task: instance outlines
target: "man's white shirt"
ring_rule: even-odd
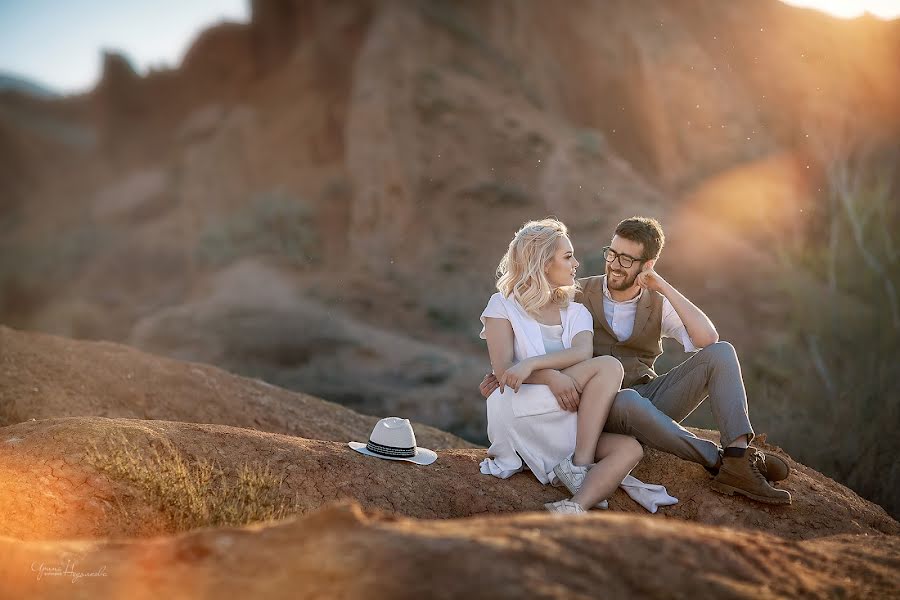
[[[608,323],[619,341],[630,339],[633,331],[636,314],[637,304],[645,292],[644,288],[634,299],[622,302],[613,300],[608,289],[606,277],[603,281],[604,311]],[[663,297],[661,337],[669,337],[678,340],[683,346],[686,352],[696,352],[701,348],[694,345],[682,321],[668,299]]]

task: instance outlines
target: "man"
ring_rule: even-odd
[[[654,219],[634,216],[619,223],[609,247],[604,248],[605,275],[579,279],[581,290],[574,299],[584,304],[594,316],[593,356],[612,355],[621,360],[626,375],[611,410],[604,430],[636,437],[641,443],[703,465],[713,476],[712,489],[729,495],[738,494],[768,504],[791,504],[791,494],[770,484],[788,477],[789,467],[783,460],[749,446],[754,434],[748,415],[747,400],[737,356],[731,344],[719,341],[714,325],[707,316],[654,270],[665,240],[661,225]],[[535,372],[526,382],[548,385],[566,410],[576,410],[581,391],[572,378],[554,369]],[[708,396],[724,448],[696,436],[679,424]],[[662,351],[661,337],[673,337],[694,355],[661,376],[652,369]],[[497,386],[496,377],[488,373],[479,389],[486,398]]]

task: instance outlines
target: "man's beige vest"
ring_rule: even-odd
[[[576,294],[575,301],[584,304],[592,314],[594,323],[593,350],[594,356],[612,355],[619,359],[624,368],[623,389],[647,382],[658,376],[653,368],[656,359],[663,353],[661,339],[663,295],[645,289],[637,305],[633,332],[629,339],[619,342],[605,317],[604,305],[603,282],[605,275],[578,279],[582,291]]]

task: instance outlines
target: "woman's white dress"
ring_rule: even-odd
[[[497,477],[506,478],[528,467],[544,485],[554,479],[553,468],[574,451],[577,426],[577,413],[563,410],[547,385],[522,384],[518,393],[507,387],[502,394],[498,388],[487,399],[488,435],[491,445],[488,451],[489,458],[482,463],[481,470]],[[503,318],[510,321],[514,334],[514,359],[516,363],[526,358],[547,353],[541,326],[515,299],[506,299],[498,292],[493,295],[481,316],[482,325],[486,317]],[[560,310],[562,323],[559,342],[564,349],[570,348],[575,335],[583,331],[593,331],[593,319],[589,311],[580,303],[572,302]],[[479,337],[486,339],[484,326]]]
[[[562,409],[547,385],[522,384],[518,393],[507,387],[502,394],[498,388],[487,399],[487,426],[490,445],[487,458],[480,465],[480,472],[502,478],[507,478],[521,471],[527,466],[542,484],[557,483],[553,468],[574,452],[577,427],[577,413]],[[584,305],[574,302],[560,309],[561,325],[547,326],[539,323],[513,298],[504,298],[499,292],[492,295],[481,316],[482,328],[480,338],[486,339],[484,324],[487,317],[508,319],[514,332],[514,361],[518,362],[530,357],[570,348],[574,337],[582,331],[593,331],[593,317]],[[663,486],[644,483],[628,475],[621,485],[630,496],[651,512],[656,512],[656,507],[676,503],[677,499],[669,496]]]

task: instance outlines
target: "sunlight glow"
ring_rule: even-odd
[[[894,19],[900,17],[900,0],[781,0],[786,3],[795,6],[816,9],[837,17],[846,18],[857,18],[867,12],[882,19]]]

